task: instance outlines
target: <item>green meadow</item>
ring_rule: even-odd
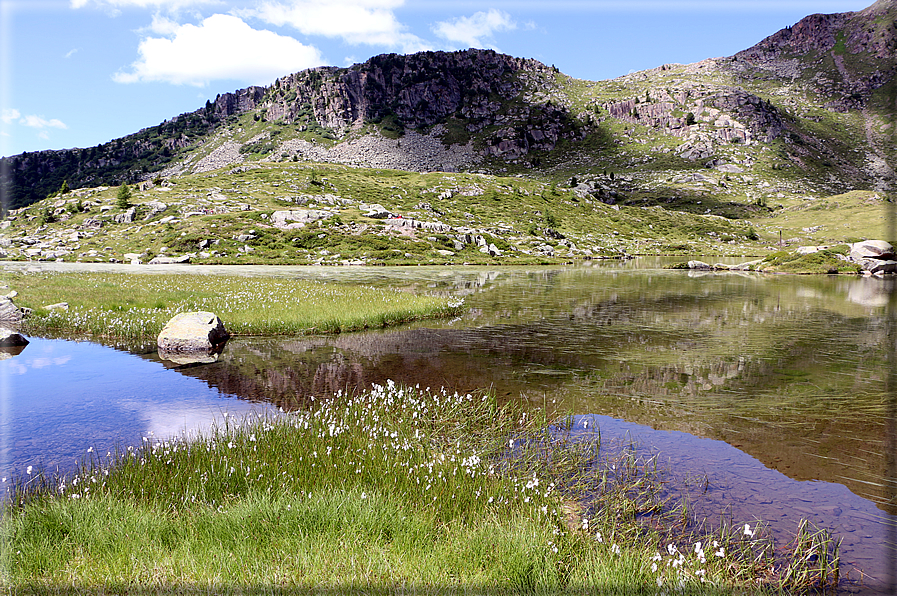
[[[312,333],[335,333],[398,324],[419,319],[454,315],[460,312],[460,301],[387,289],[278,278],[165,274],[43,273],[8,273],[6,283],[17,290],[16,305],[34,310],[24,324],[28,333],[95,337],[147,341],[154,340],[167,321],[177,313],[197,310],[214,312],[224,321],[229,333],[236,335],[298,335]],[[67,308],[45,308],[60,303],[67,303]]]

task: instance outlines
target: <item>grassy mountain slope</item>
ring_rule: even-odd
[[[378,56],[349,68],[318,68],[283,77],[268,87],[254,87],[222,95],[199,110],[95,148],[25,154],[3,159],[1,183],[9,214],[0,243],[8,258],[123,259],[123,254],[194,253],[193,259],[208,262],[474,262],[515,259],[530,262],[627,253],[694,254],[761,254],[780,240],[796,243],[831,243],[882,235],[881,205],[892,200],[897,96],[897,9],[894,0],[881,0],[862,12],[810,16],[736,55],[688,65],[669,64],[609,81],[592,82],[573,79],[538,62],[480,50]],[[327,211],[305,227],[272,224],[274,212],[311,208]],[[114,190],[101,187],[143,181],[133,214],[114,206]],[[432,225],[417,228],[364,216],[370,204]],[[65,180],[77,195],[51,197]],[[147,225],[162,226],[149,237],[143,231]]]

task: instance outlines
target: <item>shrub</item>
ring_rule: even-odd
[[[132,197],[132,193],[130,187],[126,184],[122,184],[119,188],[116,199],[117,199],[117,206],[122,209],[126,209],[130,207],[130,200]]]
[[[39,216],[38,221],[40,225],[52,223],[56,221],[56,219],[50,207],[45,207],[42,211]]]

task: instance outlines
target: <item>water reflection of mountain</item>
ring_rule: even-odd
[[[677,362],[652,364],[607,356],[632,344],[634,330],[607,334],[604,343],[588,349],[553,335],[549,325],[534,324],[527,326],[493,326],[475,329],[412,329],[296,339],[237,338],[231,342],[216,364],[178,368],[183,374],[199,378],[221,391],[254,400],[270,401],[287,408],[299,407],[311,397],[328,396],[339,390],[361,391],[390,379],[401,383],[466,392],[490,387],[506,399],[528,398],[537,406],[569,407],[575,411],[601,413],[666,430],[677,430],[728,442],[797,480],[820,479],[843,483],[861,495],[880,503],[888,499],[882,482],[887,426],[881,396],[873,391],[874,379],[862,379],[862,372],[825,378],[847,382],[823,387],[813,370],[830,363],[814,361],[819,349],[813,342],[792,342],[773,357],[753,355],[731,359],[712,359],[699,350],[679,352]],[[661,340],[642,329],[640,339],[653,338],[652,346],[682,344],[682,334],[665,335]]]
[[[230,343],[217,364],[183,369],[182,373],[201,378],[224,392],[294,407],[312,396],[324,396],[339,390],[360,390],[387,380],[466,392],[490,387],[503,397],[528,400],[535,405],[608,415],[665,430],[677,430],[729,442],[795,479],[823,479],[846,484],[855,492],[884,504],[889,498],[885,453],[893,448],[883,376],[888,367],[887,338],[890,324],[879,305],[888,288],[881,279],[712,275],[692,278],[678,271],[575,268],[556,270],[525,269],[467,274],[433,271],[406,283],[433,291],[465,293],[470,311],[462,320],[425,322],[410,328],[338,336],[289,339],[238,338]]]

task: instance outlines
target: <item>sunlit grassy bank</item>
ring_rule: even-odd
[[[240,335],[271,335],[342,332],[370,327],[380,327],[418,319],[452,315],[459,312],[460,302],[388,289],[320,283],[305,280],[195,275],[146,275],[90,273],[44,273],[16,274],[8,273],[5,281],[19,293],[15,303],[35,311],[26,319],[26,331],[35,334],[66,334],[144,340],[154,339],[168,320],[179,312],[201,310],[214,312],[222,319],[230,333]],[[62,302],[67,303],[67,308],[44,308]]]
[[[603,462],[599,432],[582,441],[570,441],[564,424],[551,427],[485,395],[456,395],[389,385],[360,396],[338,395],[276,418],[229,425],[196,442],[147,443],[119,454],[88,454],[78,476],[52,479],[34,470],[14,487],[2,519],[3,584],[17,591],[40,591],[70,588],[116,592],[133,589],[226,591],[287,589],[313,592],[504,593],[722,593],[755,591],[758,586],[776,586],[786,577],[813,584],[818,573],[777,563],[770,540],[754,528],[740,526],[709,536],[689,535],[678,522],[687,516],[661,498],[662,475],[652,464],[626,456]],[[652,524],[637,521],[650,511]]]

